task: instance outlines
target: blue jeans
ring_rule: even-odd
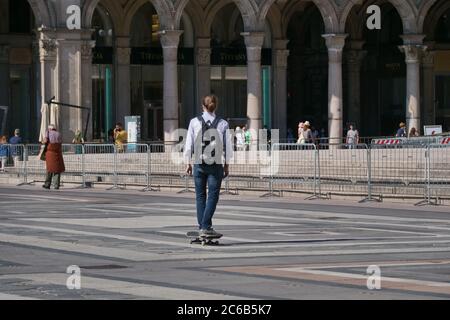
[[[204,164],[198,165],[198,164],[194,166],[193,174],[195,182],[196,196],[197,216],[199,227],[199,229],[207,229],[212,227],[212,219],[215,212],[219,197],[222,182],[224,175],[224,169],[222,165],[208,165]],[[207,195],[207,186],[208,188],[208,198]]]

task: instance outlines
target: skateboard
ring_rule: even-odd
[[[190,240],[190,244],[201,244],[202,246],[209,245],[219,245],[219,241],[218,240],[224,235],[214,236],[200,236],[200,233],[197,231],[192,231],[194,232],[189,232],[188,231],[187,236]]]

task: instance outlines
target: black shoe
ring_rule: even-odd
[[[45,185],[41,186],[45,189],[50,189],[50,187]]]
[[[200,235],[202,237],[222,237],[223,235],[217,232],[212,228],[210,228],[206,230],[201,230]]]
[[[59,190],[59,187],[54,187],[54,190]]]

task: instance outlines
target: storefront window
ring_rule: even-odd
[[[92,22],[92,27],[95,31],[93,33],[93,40],[95,40],[96,46],[93,51],[93,71],[92,80],[93,100],[92,121],[93,139],[100,142],[111,142],[109,139],[109,133],[114,125],[114,88],[113,47],[113,37],[114,33],[110,15],[107,10],[99,5],[95,10]]]
[[[9,20],[9,31],[12,33],[16,33],[29,34],[32,30],[32,26],[34,26],[34,16],[29,5],[28,0],[9,0],[9,17],[11,17]]]
[[[11,137],[16,128],[21,129],[21,134],[25,141],[34,142],[37,140],[37,133],[38,127],[40,106],[35,105],[40,102],[40,91],[37,86],[39,73],[39,62],[37,58],[33,59],[32,48],[32,43],[34,36],[32,29],[35,23],[33,12],[27,0],[11,0],[0,5],[0,10],[4,8],[7,15],[0,24],[0,32],[3,33],[1,42],[7,49],[3,51],[5,53],[0,62],[0,105],[4,111],[0,111],[6,119],[1,119],[0,126],[0,133]],[[4,122],[5,126],[1,127]]]
[[[114,115],[113,108],[113,76],[112,65],[93,65],[93,75],[92,79],[93,83],[92,90],[93,88],[93,112],[92,116],[93,130],[93,139],[98,140],[102,142],[106,142],[108,138],[108,131],[114,127],[113,119]]]
[[[289,22],[287,36],[289,41],[288,46],[289,52],[287,74],[288,79],[287,88],[287,127],[296,133],[299,121],[308,121],[318,130],[327,130],[328,126],[328,54],[325,40],[322,36],[325,32],[325,26],[319,8],[312,3],[305,4],[305,8],[295,13]]]
[[[444,132],[450,132],[450,75],[441,75],[436,77],[436,110],[437,124],[442,125]]]
[[[365,40],[364,49],[368,52],[362,63],[361,76],[361,117],[360,134],[367,136],[390,136],[395,134],[399,123],[405,121],[406,72],[405,56],[398,48],[402,43],[403,26],[401,18],[396,10],[392,5],[387,3],[381,6],[385,27],[380,30],[365,30],[364,34]]]
[[[442,16],[439,20],[439,21],[436,28],[435,38],[437,42],[442,43],[450,43],[450,10],[449,8]]]
[[[8,129],[8,136],[16,127],[21,129],[24,140],[29,141],[36,129],[35,125],[35,121],[30,121],[36,117],[31,107],[32,103],[30,94],[25,94],[31,92],[30,88],[31,80],[31,66],[10,65],[10,88],[11,106],[9,114]]]
[[[131,68],[130,72],[131,90],[131,114],[137,116],[141,116],[142,122],[142,139],[146,141],[162,141],[164,137],[163,87],[164,83],[164,58],[158,31],[160,30],[159,19],[153,6],[148,2],[138,12],[134,18],[130,37],[131,45]],[[189,120],[198,111],[195,106],[194,38],[192,25],[188,16],[184,14],[182,18],[180,29],[185,31],[180,39],[178,58],[178,68],[179,126],[186,127]]]
[[[212,93],[216,94],[219,98],[220,104],[219,113],[228,119],[232,127],[247,125],[247,53],[244,39],[241,34],[244,30],[243,20],[238,9],[235,4],[228,4],[219,11],[218,16],[226,16],[230,18],[225,21],[221,19],[216,19],[212,26],[211,32],[212,36],[211,45],[212,49],[211,66],[211,87]],[[263,113],[263,124],[271,128],[271,115],[272,111],[271,104],[271,57],[272,52],[270,48],[271,39],[270,28],[266,24],[266,33],[264,45],[262,52],[262,89],[263,97],[262,101]]]

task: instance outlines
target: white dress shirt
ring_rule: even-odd
[[[186,163],[191,163],[192,155],[194,151],[194,144],[198,136],[202,134],[202,122],[196,117],[191,120],[189,125],[185,148],[184,149],[184,156]],[[228,164],[230,163],[233,153],[233,148],[231,139],[231,135],[229,131],[229,125],[227,121],[221,119],[217,126],[217,130],[222,143],[224,148],[224,153],[225,163]],[[216,118],[215,113],[203,112],[202,116],[206,123],[210,122],[212,124]]]

